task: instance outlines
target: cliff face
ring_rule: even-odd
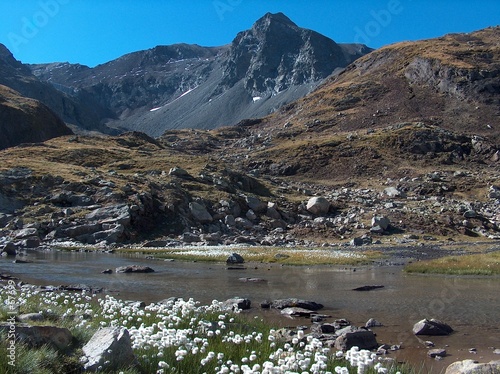
[[[41,142],[59,136],[72,134],[72,132],[64,123],[60,118],[47,107],[36,100],[25,98],[15,91],[5,86],[0,85],[0,132],[2,135],[0,138],[0,149],[14,146],[23,143],[30,143]]]

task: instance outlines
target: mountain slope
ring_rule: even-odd
[[[107,133],[113,132],[101,124],[100,118],[111,113],[101,108],[90,96],[84,100],[74,97],[72,97],[57,89],[52,85],[41,81],[31,73],[30,68],[15,59],[11,53],[4,45],[0,44],[0,84],[7,86],[18,92],[23,96],[38,100],[43,103],[51,109],[70,126],[77,131],[97,131]]]
[[[0,132],[2,135],[0,138],[0,149],[11,147],[23,143],[41,142],[59,136],[72,134],[72,131],[46,106],[35,100],[23,97],[13,90],[0,84]]]
[[[417,177],[433,169],[460,167],[476,169],[480,164],[497,171],[500,157],[500,84],[500,27],[481,30],[470,34],[454,34],[435,39],[408,43],[400,43],[382,48],[357,60],[341,73],[332,75],[315,91],[303,98],[283,107],[276,113],[235,132],[232,147],[233,162],[243,163],[242,168],[263,174],[293,176],[313,182],[341,183],[347,181],[366,183],[367,179]],[[242,158],[247,153],[252,157]]]
[[[284,15],[268,13],[256,22],[250,30],[240,32],[230,45],[210,48],[183,44],[161,46],[145,51],[135,52],[94,68],[68,64],[47,64],[31,66],[32,71],[40,78],[84,101],[90,97],[114,114],[101,118],[111,126],[142,131],[158,137],[167,129],[180,128],[201,128],[206,129],[235,124],[242,119],[267,115],[283,105],[304,96],[336,69],[345,67],[351,62],[370,51],[365,45],[339,44],[313,31],[300,28]]]
[[[274,118],[274,122],[290,121],[301,126],[308,125],[318,131],[355,131],[375,128],[389,124],[408,121],[421,121],[434,124],[446,129],[499,139],[500,67],[500,27],[481,30],[470,34],[451,34],[440,38],[409,43],[400,43],[379,49],[357,60],[343,72],[330,78],[312,94],[286,108]]]

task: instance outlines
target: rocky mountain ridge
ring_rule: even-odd
[[[176,128],[197,128],[210,129],[225,125],[233,125],[243,119],[267,115],[283,105],[304,96],[335,70],[343,68],[359,57],[371,51],[367,46],[352,44],[339,44],[313,31],[300,28],[284,15],[268,13],[256,22],[250,30],[240,32],[229,46],[214,47],[180,44],[169,46],[159,46],[149,50],[132,53],[94,68],[64,63],[34,65],[30,66],[34,74],[40,79],[84,102],[89,97],[94,98],[100,106],[108,111],[100,120],[117,129],[138,130],[158,137],[166,130]]]
[[[28,98],[37,100],[45,105],[60,117],[70,127],[80,132],[84,132],[97,131],[103,133],[113,133],[112,130],[101,124],[99,116],[105,114],[105,110],[91,100],[82,100],[56,89],[53,85],[43,82],[33,75],[29,67],[16,60],[10,51],[2,44],[0,44],[0,84],[10,88],[16,91],[22,96]]]
[[[126,133],[116,137],[71,136],[54,139],[36,146],[16,147],[0,152],[0,185],[2,241],[24,246],[63,243],[98,245],[122,244],[129,245],[166,246],[246,243],[250,244],[284,246],[353,246],[379,243],[390,246],[444,243],[477,240],[494,242],[499,239],[500,213],[500,147],[498,125],[498,63],[500,54],[499,27],[468,34],[448,35],[438,39],[388,46],[359,59],[339,74],[333,75],[309,95],[264,118],[241,121],[238,125],[210,130],[169,130],[156,139],[139,132]]]

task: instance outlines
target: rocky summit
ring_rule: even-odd
[[[115,109],[125,124],[130,117],[146,130],[156,128],[154,117],[168,123],[175,117],[178,125],[198,110],[206,110],[205,120],[214,125],[208,106],[232,98],[245,102],[237,92],[246,94],[248,105],[262,105],[290,92],[292,87],[315,85],[329,74],[311,93],[262,118],[245,119],[233,126],[199,129],[154,130],[155,137],[134,130],[117,136],[66,135],[40,143],[6,149],[0,152],[0,205],[1,243],[7,255],[17,248],[65,242],[80,245],[140,244],[154,246],[237,244],[322,246],[390,245],[500,239],[500,186],[498,181],[500,156],[498,111],[499,95],[500,28],[490,28],[467,34],[454,34],[435,39],[391,45],[364,55],[339,71],[334,70],[358,55],[339,45],[312,31],[301,29],[283,15],[268,15],[259,20],[250,30],[239,33],[231,45],[212,49],[183,45],[163,47],[126,56],[97,68],[65,65],[32,67],[38,77],[50,77],[66,88],[88,93]],[[197,72],[191,78],[163,87],[152,73],[161,66],[174,83],[177,66]],[[220,118],[234,110],[238,117],[249,113],[227,103],[217,109]],[[294,55],[287,54],[277,35],[285,36]],[[72,82],[64,71],[72,71]]]

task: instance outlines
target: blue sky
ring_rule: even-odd
[[[315,30],[339,42],[360,42],[376,48],[399,41],[426,39],[454,32],[469,32],[489,26],[500,25],[500,0],[490,0],[301,0],[113,0],[0,0],[0,42],[6,45],[17,59],[25,63],[61,62],[79,63],[92,66],[109,61],[129,52],[182,42],[210,46],[229,44],[238,32],[250,28],[253,23],[267,12],[282,12],[299,26]]]

